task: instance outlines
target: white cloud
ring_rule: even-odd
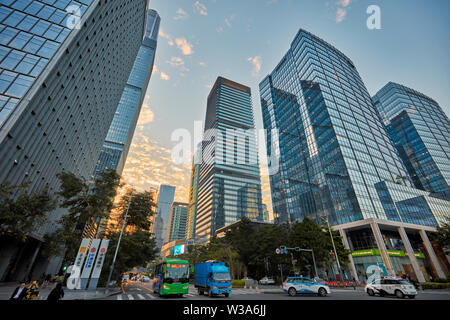
[[[165,61],[169,64],[175,67],[177,67],[185,64],[184,63],[184,62],[182,58],[178,57],[172,57],[169,61]]]
[[[194,4],[194,11],[198,12],[201,15],[208,15],[206,6],[198,1],[197,0]]]
[[[204,62],[199,62],[199,65],[203,67],[206,67],[206,63]]]
[[[262,60],[261,56],[254,56],[256,57],[252,57],[248,58],[248,62],[249,60],[253,65],[253,69],[252,73],[254,76],[258,76],[261,68]]]
[[[185,19],[189,16],[188,15],[182,8],[179,8],[176,13],[178,14],[172,18],[175,20]]]
[[[161,27],[159,31],[159,36],[166,39],[167,41],[168,39],[168,43],[171,47],[172,45],[173,47],[174,43],[171,36],[168,34],[164,33],[163,29]]]
[[[144,103],[140,112],[137,125],[142,125],[147,124],[153,122],[154,118],[154,114],[152,110],[149,107],[149,105]]]
[[[160,74],[160,78],[163,80],[168,80],[170,79],[169,75],[165,74],[167,73],[161,72]]]
[[[223,32],[223,27],[218,27],[216,30],[218,33]]]
[[[350,4],[351,0],[342,0],[337,3],[344,7],[348,6]]]
[[[225,22],[229,28],[230,27],[232,26],[231,21],[233,21],[235,19],[235,15],[234,14],[232,15],[228,18],[225,18]]]
[[[338,8],[336,14],[336,22],[338,23],[343,21],[345,17],[347,12],[346,11],[346,10],[342,8]]]
[[[193,48],[193,45],[188,42],[185,38],[177,38],[176,37],[175,42],[177,46],[182,52],[185,55],[190,55],[194,52],[192,48]]]
[[[156,65],[154,65],[152,71],[153,74],[156,74],[158,71],[158,69]]]

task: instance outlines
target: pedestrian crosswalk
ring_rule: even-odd
[[[143,290],[137,290],[141,292],[139,293],[133,293],[121,294],[116,296],[116,300],[150,300],[159,299],[158,295],[149,292],[144,294]],[[253,294],[251,295],[257,294],[262,292],[252,289],[233,289],[231,295],[235,296],[238,295],[244,295]],[[186,298],[193,297],[200,297],[197,292],[198,291],[189,291],[188,295],[187,293],[182,296]],[[202,296],[205,297],[207,296]]]

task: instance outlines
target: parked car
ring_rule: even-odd
[[[149,282],[150,280],[150,278],[149,277],[144,275],[145,276],[141,276],[140,279],[141,282]]]
[[[414,285],[403,279],[399,277],[381,277],[366,285],[365,291],[369,296],[373,296],[377,294],[381,296],[390,295],[394,295],[399,298],[403,298],[407,295],[410,299],[414,299],[417,294],[416,287],[415,289]]]
[[[275,284],[275,282],[273,278],[272,277],[268,277],[266,276],[259,280],[259,284],[264,285],[266,285]]]
[[[330,288],[326,285],[315,281],[309,278],[303,277],[288,277],[283,284],[283,290],[291,296],[295,296],[297,294],[317,294],[318,296],[325,297],[326,295],[331,293]]]

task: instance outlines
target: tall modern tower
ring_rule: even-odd
[[[155,235],[156,243],[158,248],[161,248],[163,244],[167,241],[166,237],[172,204],[174,202],[175,188],[174,186],[165,185],[161,185],[159,191],[158,196],[156,213],[155,222],[153,228],[153,232]]]
[[[387,274],[409,274],[422,281],[430,274],[445,276],[428,239],[427,232],[434,231],[450,207],[447,201],[430,197],[429,193],[414,189],[396,149],[379,118],[370,96],[352,61],[333,46],[301,28],[293,40],[289,49],[275,68],[260,84],[261,103],[264,127],[267,131],[267,153],[269,159],[278,159],[278,166],[269,170],[274,215],[279,217],[280,222],[301,220],[306,216],[321,223],[322,218],[327,218],[334,229],[340,232],[346,247],[353,252],[349,256],[352,276],[356,278],[372,263],[379,264]],[[397,257],[393,250],[401,251]]]
[[[173,202],[171,209],[166,238],[168,243],[177,240],[181,240],[186,239],[186,230],[188,214],[188,210],[189,206],[188,203]]]
[[[447,194],[447,198],[450,199],[449,187],[450,183],[450,121],[437,102],[431,98],[417,91],[396,83],[388,82],[372,99],[374,104],[387,130],[403,161],[414,184],[417,188],[431,192],[442,192]]]
[[[202,160],[200,173],[195,232],[196,236],[209,238],[218,229],[234,222],[244,217],[261,221],[262,217],[261,186],[256,145],[256,138],[250,88],[222,77],[218,77],[208,97],[202,152]]]
[[[202,147],[201,143],[197,147],[197,149],[193,157],[191,172],[191,178],[189,190],[189,199],[188,216],[186,230],[186,239],[191,239],[195,237],[195,230],[197,210],[198,192],[200,175],[201,165],[201,147]]]
[[[18,185],[30,180],[28,190],[32,192],[47,187],[52,195],[60,189],[56,174],[64,170],[90,180],[103,144],[144,35],[144,24],[147,0],[133,0],[124,2],[91,0],[67,1],[36,1],[9,0],[0,2],[0,183],[8,182]],[[50,214],[46,223],[36,229],[25,245],[1,240],[2,258],[0,264],[0,280],[13,280],[22,277],[34,267],[34,275],[46,271],[34,264],[44,235],[57,227],[56,221],[67,211],[60,209]]]
[[[160,22],[160,18],[158,14],[155,10],[149,9],[147,11],[145,35],[123,92],[107,135],[95,169],[94,177],[107,168],[115,170],[121,175],[131,143],[140,112],[146,93],[153,68],[157,43],[157,38]]]

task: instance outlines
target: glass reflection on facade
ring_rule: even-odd
[[[189,205],[186,203],[174,202],[172,205],[168,226],[166,239],[168,243],[169,242],[177,240],[181,240],[185,239]]]
[[[278,216],[280,222],[300,220],[307,216],[318,221],[320,216],[327,215],[331,224],[341,224],[368,218],[388,219],[387,218],[375,186],[379,181],[396,181],[399,176],[406,176],[406,171],[377,114],[367,90],[351,60],[338,50],[321,39],[301,29],[291,44],[290,48],[271,74],[266,77],[260,84],[261,103],[264,127],[267,131],[267,153],[269,158],[274,154],[280,161],[279,170],[270,176],[270,180],[274,215]],[[404,184],[411,185],[409,181],[405,179]]]
[[[256,146],[256,138],[250,88],[222,77],[218,77],[208,97],[205,125],[202,148],[202,160],[200,174],[196,220],[195,235],[199,237],[208,237],[214,234],[216,230],[232,223],[244,217],[260,221],[262,220],[261,186]]]
[[[94,177],[96,177],[107,168],[116,170],[121,175],[131,143],[137,122],[153,69],[157,42],[157,38],[160,22],[160,18],[158,14],[155,10],[149,9],[147,11],[145,35],[122,95],[110,127],[95,169]]]
[[[192,239],[195,235],[195,230],[197,209],[198,193],[200,175],[201,163],[201,144],[199,144],[193,158],[191,172],[191,178],[189,192],[189,198],[188,219],[186,229],[186,239]]]
[[[71,15],[65,9],[72,5],[79,6],[80,11],[72,14],[82,16],[92,0],[83,0],[73,1],[67,0],[45,1],[13,0],[1,0],[0,5],[0,127],[24,95],[70,32],[67,22]]]
[[[396,83],[388,82],[372,99],[378,112],[412,179],[417,188],[431,192],[442,192],[447,193],[447,198],[450,199],[449,187],[450,183],[450,121],[437,102],[421,93]]]

